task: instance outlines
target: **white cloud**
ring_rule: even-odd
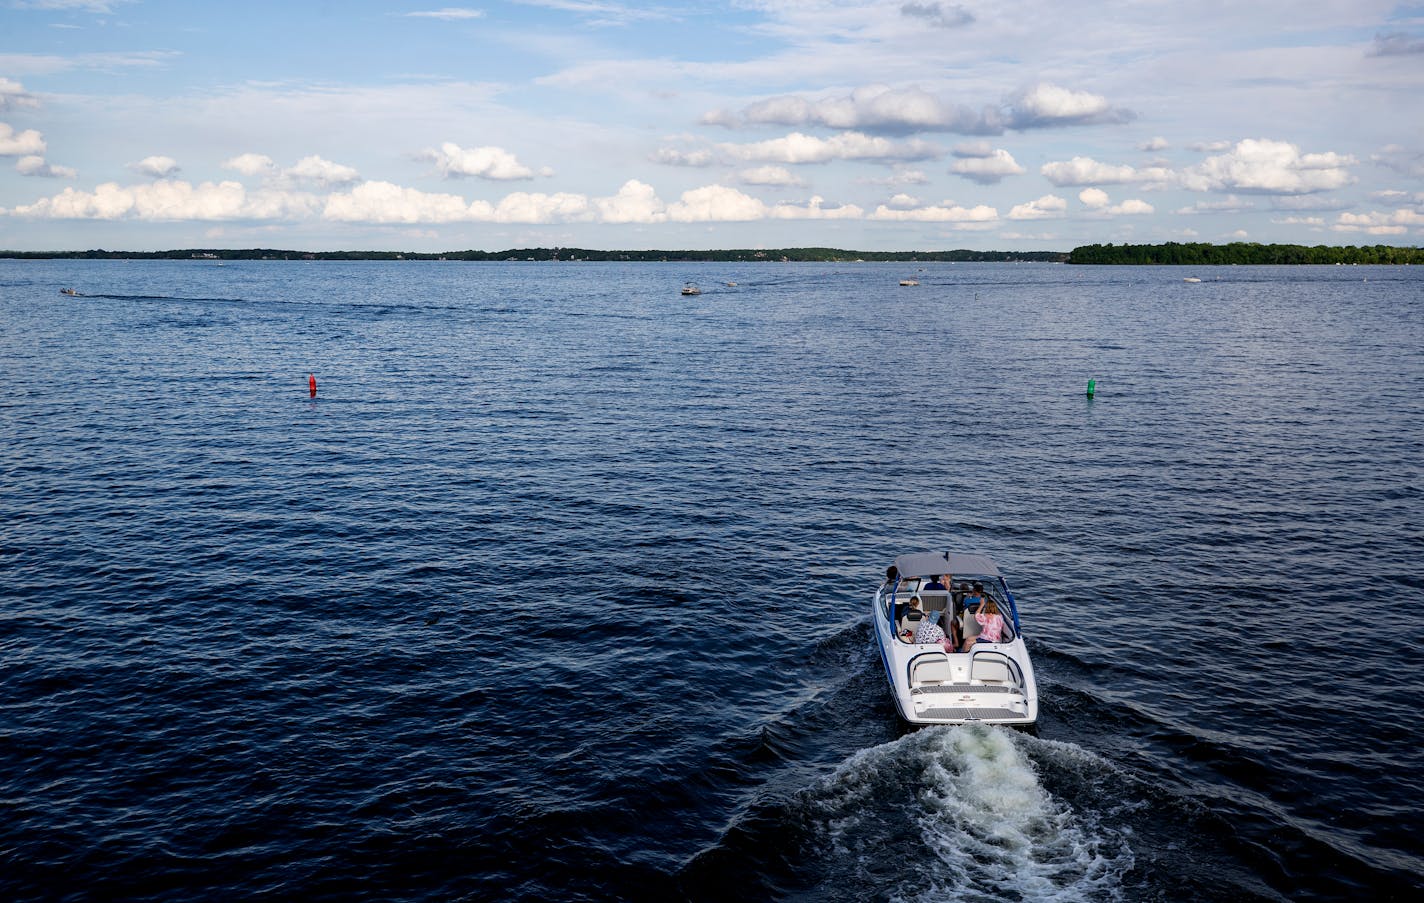
[[[1103,190],[1096,188],[1087,188],[1079,193],[1078,198],[1083,205],[1091,209],[1099,209],[1107,207],[1110,202],[1109,195]]]
[[[223,168],[233,170],[248,176],[271,175],[276,173],[276,165],[272,158],[265,155],[253,153],[245,153],[224,161],[219,165]]]
[[[485,17],[485,11],[467,8],[447,7],[438,10],[409,12],[402,15],[406,17],[419,18],[427,18],[448,21],[454,21],[475,19]]]
[[[1371,198],[1382,203],[1394,205],[1424,205],[1424,192],[1416,192],[1412,193],[1399,190],[1382,190],[1370,193]]]
[[[137,163],[131,164],[129,168],[139,173],[157,178],[165,178],[175,173],[179,170],[177,163],[172,157],[156,155],[147,157]]]
[[[1129,199],[1119,204],[1107,208],[1104,212],[1109,215],[1147,215],[1155,212],[1155,208],[1150,204],[1138,199]]]
[[[1059,217],[1064,215],[1068,206],[1066,200],[1051,194],[1040,197],[1036,200],[1014,206],[1006,217],[1011,220],[1030,220]]]
[[[583,16],[587,24],[595,26],[623,26],[637,20],[665,19],[669,17],[667,13],[655,8],[649,9],[627,6],[602,0],[512,0],[521,5],[540,7]]]
[[[1076,91],[1047,83],[1040,83],[1018,95],[1011,103],[1010,128],[1021,129],[1079,124],[1118,123],[1129,121],[1136,117],[1130,111],[1113,108],[1105,97],[1088,92]]]
[[[1230,141],[1212,141],[1208,142],[1197,142],[1190,145],[1190,149],[1194,151],[1206,153],[1215,153],[1227,150],[1232,146]]]
[[[54,10],[77,10],[100,14],[107,14],[112,12],[113,2],[125,2],[125,0],[20,0],[14,4],[17,8],[27,9]]]
[[[125,187],[114,183],[102,183],[92,193],[68,188],[58,195],[16,208],[11,213],[19,216],[49,219],[139,220],[146,221],[193,221],[288,218],[308,214],[316,202],[312,196],[298,193],[262,192],[250,197],[240,183],[227,181],[219,183],[205,182],[196,186],[181,180],[160,180],[149,184]]]
[[[1194,190],[1226,190],[1270,194],[1306,194],[1343,187],[1356,181],[1347,168],[1357,162],[1353,156],[1332,153],[1302,154],[1297,146],[1291,143],[1264,139],[1245,139],[1237,143],[1230,153],[1210,157],[1183,173],[1184,186]]]
[[[846,132],[824,138],[794,132],[784,137],[750,144],[719,144],[718,149],[729,158],[740,161],[800,164],[829,162],[833,160],[873,160],[877,161],[930,159],[942,155],[943,151],[939,147],[917,140],[898,142],[857,132]]]
[[[1164,138],[1160,136],[1156,136],[1138,145],[1138,149],[1147,152],[1157,152],[1166,149],[1170,146],[1168,141]]]
[[[1304,225],[1314,227],[1323,227],[1326,221],[1321,217],[1299,217],[1291,216],[1271,220],[1272,223],[1283,225]]]
[[[1411,151],[1398,144],[1391,144],[1384,147],[1369,159],[1376,164],[1393,170],[1403,175],[1418,178],[1424,178],[1424,152],[1416,151]]]
[[[629,180],[620,189],[618,193],[611,197],[593,199],[593,206],[597,213],[599,221],[608,224],[643,223],[663,223],[667,217],[664,204],[658,198],[652,186],[637,180]]]
[[[1024,168],[1018,164],[1007,150],[995,149],[988,155],[960,159],[951,164],[950,171],[981,184],[995,184],[1008,176],[1021,174],[1025,172]]]
[[[384,224],[408,224],[465,222],[475,218],[471,205],[457,195],[424,192],[382,181],[367,181],[355,186],[349,192],[332,194],[326,198],[322,213],[323,219],[340,222]],[[490,205],[484,204],[481,210],[487,219],[493,213]]]
[[[1348,169],[1357,159],[1341,154],[1304,154],[1290,142],[1246,138],[1225,154],[1216,155],[1185,169],[1174,170],[1163,167],[1131,167],[1125,164],[1107,164],[1088,157],[1075,157],[1071,160],[1046,162],[1039,170],[1053,185],[1113,185],[1140,184],[1147,188],[1160,188],[1175,185],[1195,191],[1237,191],[1258,194],[1299,195],[1339,188],[1356,181]]]
[[[1130,199],[1116,205],[1110,205],[1110,198],[1106,192],[1096,188],[1088,188],[1079,193],[1078,197],[1081,203],[1099,216],[1145,215],[1155,212],[1154,208],[1149,204],[1138,199]]]
[[[898,209],[908,209],[920,206],[920,200],[913,196],[902,193],[898,193],[892,197],[886,202],[886,206]]]
[[[46,145],[40,132],[30,129],[18,133],[9,125],[5,123],[0,123],[0,156],[19,156],[42,155],[46,152]]]
[[[78,174],[76,170],[70,167],[50,165],[43,157],[36,155],[28,155],[20,158],[17,162],[15,168],[21,175],[36,177],[61,178],[77,178]]]
[[[668,219],[675,222],[703,222],[752,221],[766,218],[768,211],[766,203],[730,187],[718,185],[711,185],[683,192],[679,201],[668,207]]]
[[[1389,32],[1375,35],[1373,46],[1369,52],[1369,56],[1384,56],[1424,54],[1424,39],[1402,32]]]
[[[950,151],[954,156],[962,158],[981,158],[993,156],[995,150],[992,144],[986,140],[974,140],[976,141],[963,142],[954,146]]]
[[[749,104],[738,113],[722,110],[709,111],[701,118],[704,124],[734,127],[742,124],[761,125],[808,126],[893,133],[941,131],[965,134],[1000,134],[1007,129],[1021,130],[1079,124],[1119,123],[1134,119],[1132,112],[1112,107],[1105,97],[1043,82],[1008,97],[998,104],[984,104],[977,108],[948,101],[918,87],[896,88],[881,84],[865,85],[846,94],[815,97],[782,94]]]
[[[927,131],[947,131],[971,134],[994,134],[1003,130],[999,115],[992,108],[976,111],[964,106],[950,104],[919,88],[894,88],[884,85],[871,85],[855,89],[848,95],[811,99],[793,95],[773,97],[749,105],[740,114],[740,121],[761,125],[819,126],[830,128],[896,132]],[[713,123],[737,122],[737,118],[723,112],[704,117],[704,122]]]
[[[824,199],[819,196],[812,196],[805,206],[787,203],[779,203],[770,210],[770,217],[774,219],[858,219],[863,217],[864,213],[863,209],[853,204],[848,204],[830,208],[823,207]]]
[[[439,149],[428,149],[420,155],[421,159],[433,162],[443,178],[450,179],[471,176],[492,180],[516,180],[533,179],[534,172],[519,162],[514,155],[499,147],[487,146],[465,149],[452,142],[443,142]]]
[[[588,223],[633,224],[753,221],[767,219],[818,219],[859,218],[864,212],[853,205],[827,208],[818,196],[805,205],[783,203],[771,206],[736,189],[721,185],[710,185],[684,192],[678,202],[665,206],[651,186],[637,180],[628,180],[614,196],[590,198],[578,193],[512,193],[493,205],[483,201],[468,202],[455,195],[433,194],[382,182],[369,182],[328,198],[322,215],[326,220],[355,223],[398,224],[481,222],[508,224]]]
[[[594,217],[592,205],[586,195],[560,192],[554,194],[515,192],[504,197],[494,208],[491,219],[498,223],[534,224],[554,222],[591,221]],[[476,210],[480,209],[480,201],[471,206]]]
[[[955,28],[969,25],[976,21],[975,16],[962,6],[955,4],[943,4],[939,2],[920,3],[916,2],[907,2],[900,7],[901,16],[915,19],[936,28]]]
[[[892,164],[892,172],[889,176],[870,178],[859,180],[867,184],[876,185],[891,188],[895,188],[907,185],[919,185],[928,184],[929,180],[928,176],[921,170],[909,168],[901,164]]]
[[[1297,212],[1306,211],[1332,212],[1348,209],[1353,205],[1337,196],[1313,195],[1278,195],[1270,198],[1270,204],[1273,209]]]
[[[712,152],[704,149],[685,151],[668,147],[659,149],[650,155],[650,161],[666,165],[693,167],[704,167],[712,165],[715,161]]]
[[[360,178],[356,169],[330,161],[316,155],[312,155],[303,158],[295,165],[283,171],[283,176],[292,180],[313,183],[320,186],[335,186],[353,183]]]
[[[7,78],[0,77],[0,112],[16,110],[23,108],[38,108],[40,104],[37,98],[25,91],[22,84]]]
[[[1208,213],[1236,213],[1255,208],[1253,203],[1243,201],[1233,194],[1220,201],[1204,201],[1176,210],[1177,214],[1188,215]]]
[[[1339,232],[1360,232],[1377,235],[1398,235],[1407,233],[1411,229],[1424,229],[1424,214],[1413,210],[1401,209],[1388,212],[1373,211],[1362,214],[1341,213],[1330,229]]]
[[[804,180],[794,174],[783,166],[765,165],[738,172],[738,179],[743,183],[749,185],[758,185],[778,187],[802,187],[806,184]]]
[[[1134,167],[1127,165],[1113,165],[1099,162],[1088,157],[1076,156],[1069,161],[1058,161],[1044,164],[1039,171],[1051,182],[1060,187],[1072,185],[1112,184],[1130,183],[1139,180],[1140,174]]]
[[[942,204],[908,209],[894,209],[886,205],[879,205],[869,218],[874,220],[912,222],[942,222],[964,224],[991,224],[999,219],[997,209],[983,204],[971,208],[950,204]]]

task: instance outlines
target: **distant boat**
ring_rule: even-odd
[[[734,281],[728,281],[724,284],[729,287],[737,287],[738,283]]]
[[[1183,281],[1187,283],[1200,283],[1202,280],[1196,277],[1185,277]]]
[[[899,281],[899,286],[917,286],[920,284],[918,280],[911,278],[907,279],[903,279]]]
[[[82,295],[73,288],[63,288],[59,290],[61,295],[73,296],[77,297]]]
[[[687,283],[681,290],[681,294],[685,296],[696,295],[700,295],[702,292],[694,283]]]

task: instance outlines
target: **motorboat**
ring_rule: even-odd
[[[692,283],[687,283],[681,290],[681,294],[685,296],[695,295],[699,295],[702,293],[699,287]]]
[[[899,281],[899,286],[917,286],[920,284],[918,280],[911,278],[903,279]]]
[[[1036,683],[1013,594],[994,562],[982,554],[947,552],[910,553],[897,557],[885,583],[875,593],[872,606],[875,639],[888,679],[891,693],[900,716],[914,724],[955,724],[978,723],[1030,726],[1037,722],[1038,706]],[[997,643],[979,637],[963,652],[950,641],[915,642],[936,632],[916,629],[926,619],[949,637],[973,636],[982,630],[970,609],[979,610],[978,596],[992,601],[1002,616],[1003,628]]]
[[[78,291],[72,288],[62,288],[59,290],[62,295],[78,297],[81,294]]]
[[[1199,283],[1203,281],[1199,278],[1195,277],[1186,277],[1182,280],[1186,283]]]

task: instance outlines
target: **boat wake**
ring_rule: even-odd
[[[1028,750],[1045,757],[1094,758],[1075,746],[1038,740],[1000,728],[972,726],[960,728],[929,728],[854,755],[820,785],[804,792],[805,816],[824,844],[828,869],[824,887],[849,899],[878,886],[891,900],[918,901],[972,898],[1038,900],[1116,899],[1122,896],[1122,877],[1135,863],[1125,834],[1099,822],[1097,814],[1075,810],[1043,787]],[[1101,761],[1086,768],[1106,777],[1112,769]]]

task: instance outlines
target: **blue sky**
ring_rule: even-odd
[[[654,248],[830,246],[858,249],[1066,249],[1089,242],[1232,241],[1419,245],[1424,234],[1424,7],[1366,0],[1311,2],[993,2],[801,0],[631,4],[601,0],[516,0],[455,5],[361,2],[219,4],[141,0],[0,0],[0,249],[150,249],[191,246],[425,250],[543,246]]]

